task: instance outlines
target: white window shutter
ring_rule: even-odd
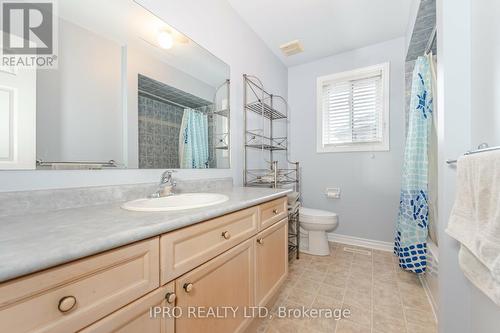
[[[384,71],[380,68],[363,73],[358,73],[346,78],[324,81],[322,87],[322,146],[340,146],[381,143],[383,139],[384,129]]]

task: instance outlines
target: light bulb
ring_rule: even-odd
[[[158,34],[158,43],[162,49],[170,49],[173,45],[173,43],[174,41],[172,36],[169,32],[165,31],[160,31]]]

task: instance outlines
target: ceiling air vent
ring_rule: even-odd
[[[301,52],[304,51],[303,47],[298,39],[293,41],[291,41],[280,46],[280,48],[282,51],[286,56],[290,56]]]

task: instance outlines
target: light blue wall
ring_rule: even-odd
[[[288,87],[289,102],[291,107],[291,158],[300,162],[302,167],[302,185],[304,205],[308,207],[335,211],[339,216],[340,224],[336,232],[340,234],[382,241],[392,242],[394,233],[394,225],[398,210],[401,172],[405,137],[405,123],[404,104],[405,84],[404,79],[405,37],[393,40],[325,58],[309,63],[289,68]],[[316,78],[321,76],[377,64],[390,62],[390,135],[391,147],[390,152],[316,153]],[[341,187],[341,199],[327,199],[324,194],[326,187]]]

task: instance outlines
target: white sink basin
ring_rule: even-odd
[[[121,207],[124,209],[132,211],[152,212],[165,211],[172,211],[190,209],[205,207],[219,204],[225,202],[229,199],[226,195],[214,193],[187,193],[185,194],[181,194],[165,197],[144,199],[140,199],[124,203]]]

